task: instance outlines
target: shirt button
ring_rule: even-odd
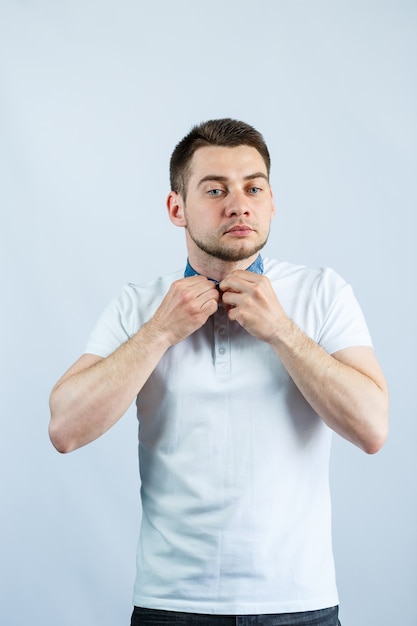
[[[219,335],[224,336],[226,331],[225,332],[225,328],[220,328],[219,331]]]
[[[218,350],[221,355],[224,355],[226,352],[226,348],[222,347],[220,347],[219,350]]]

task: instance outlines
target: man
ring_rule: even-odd
[[[332,556],[328,467],[332,430],[369,453],[378,451],[387,436],[387,386],[372,349],[366,323],[350,288],[333,270],[317,270],[262,258],[259,253],[266,243],[275,209],[269,181],[270,163],[268,150],[260,133],[243,122],[227,119],[209,121],[196,127],[176,146],[171,159],[171,191],[166,202],[171,222],[185,230],[188,258],[185,270],[139,285],[128,285],[104,313],[90,337],[85,354],[62,377],[51,394],[50,438],[58,451],[67,452],[91,442],[110,428],[137,397],[143,514],[137,558],[137,573],[132,624],[246,624],[335,626],[338,622],[338,601]]]

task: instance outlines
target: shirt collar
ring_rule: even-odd
[[[245,271],[250,271],[260,275],[262,275],[264,271],[263,260],[260,254],[254,261]],[[199,275],[199,273],[190,265],[188,258],[186,266],[184,273],[184,277],[187,277]],[[217,284],[218,284],[218,281],[214,279],[207,277]]]

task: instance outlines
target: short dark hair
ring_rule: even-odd
[[[193,156],[197,149],[209,145],[231,147],[246,145],[256,148],[265,162],[269,178],[271,161],[268,149],[261,133],[251,126],[243,122],[229,118],[210,120],[194,126],[191,130],[177,145],[172,154],[170,162],[170,178],[171,190],[180,194],[185,201],[190,172],[190,164]]]

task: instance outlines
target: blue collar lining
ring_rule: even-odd
[[[254,261],[245,271],[250,271],[260,275],[264,274],[264,269],[263,260],[260,254]],[[200,274],[193,268],[189,262],[187,257],[187,262],[184,273],[184,277],[196,276]],[[218,284],[218,281],[209,277],[207,278]]]

